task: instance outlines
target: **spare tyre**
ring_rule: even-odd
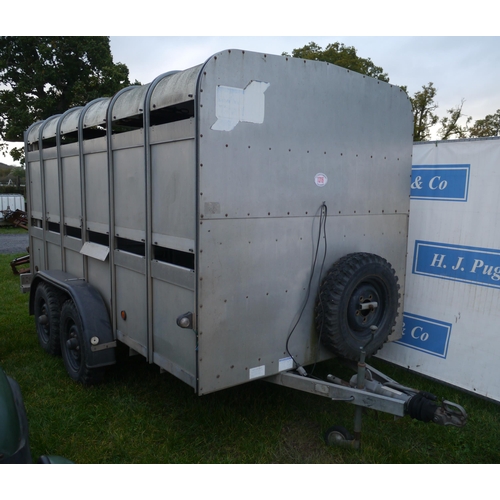
[[[322,282],[315,306],[315,325],[322,344],[338,356],[358,361],[362,347],[368,357],[378,351],[387,340],[394,327],[399,307],[399,287],[397,277],[393,268],[383,257],[369,253],[352,253],[343,257],[333,265]]]

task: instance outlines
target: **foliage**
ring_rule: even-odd
[[[493,115],[488,115],[483,119],[476,120],[474,124],[469,129],[469,137],[483,137],[500,136],[500,108]]]
[[[451,109],[447,110],[448,115],[440,119],[441,128],[438,130],[438,134],[441,140],[445,140],[453,138],[463,138],[467,137],[468,125],[471,120],[471,117],[467,118],[465,126],[463,126],[458,123],[463,116],[462,110],[464,102],[462,98],[461,104]]]
[[[313,41],[301,48],[292,50],[292,57],[328,62],[362,74],[388,82],[389,80],[387,73],[384,73],[382,68],[374,64],[370,58],[362,58],[357,55],[357,50],[351,46],[347,46],[342,43],[337,42],[328,44],[324,50],[314,42]],[[286,52],[282,55],[289,55]]]
[[[417,91],[410,99],[412,105],[414,118],[414,141],[424,141],[430,139],[431,127],[437,123],[439,119],[435,112],[438,106],[434,99],[437,91],[432,81],[426,85],[423,85],[421,91]]]
[[[82,105],[98,97],[111,96],[124,86],[130,85],[127,65],[120,63],[114,63],[111,55],[109,37],[95,36],[91,37],[53,36],[36,37],[32,36],[17,37],[11,36],[0,37],[0,141],[17,142],[23,141],[23,133],[34,122],[62,113],[71,107]],[[21,160],[24,152],[17,148],[10,153],[14,160]]]

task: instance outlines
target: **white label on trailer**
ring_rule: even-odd
[[[265,365],[260,365],[262,366],[255,367],[250,369],[249,372],[249,379],[252,379],[265,376]]]
[[[212,125],[211,129],[221,131],[230,131],[240,122],[245,122],[258,124],[262,124],[264,120],[265,102],[264,93],[271,83],[252,80],[244,89],[219,85],[216,90],[216,113],[217,121]]]
[[[328,180],[326,174],[322,173],[317,173],[314,179],[316,186],[321,187],[323,187],[327,184]]]
[[[293,359],[290,357],[286,357],[288,358],[283,358],[279,360],[279,371],[285,371],[293,369]]]

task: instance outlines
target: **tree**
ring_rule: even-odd
[[[473,138],[484,137],[491,137],[500,135],[500,108],[495,113],[491,115],[487,115],[484,119],[476,120],[474,124],[469,129],[469,137]]]
[[[365,59],[358,56],[355,48],[351,46],[346,46],[342,43],[337,42],[328,44],[324,50],[314,42],[313,41],[301,48],[292,50],[292,57],[328,62],[345,68],[386,82],[389,81],[388,75],[384,73],[382,68],[375,65],[370,58]],[[281,55],[289,56],[288,52]]]
[[[414,118],[414,141],[424,141],[430,139],[431,135],[431,127],[435,125],[439,120],[438,116],[434,113],[438,106],[434,100],[437,92],[432,82],[430,82],[426,85],[422,86],[422,90],[415,93],[410,99],[412,105]]]
[[[0,38],[0,151],[7,148],[5,142],[23,142],[23,133],[34,122],[62,113],[71,107],[82,105],[98,97],[111,96],[123,87],[130,85],[127,65],[120,63],[114,63],[111,55],[109,37],[74,37],[70,36],[54,37],[18,37],[6,36]],[[14,160],[23,160],[23,149],[16,148],[10,152]]]
[[[458,125],[459,120],[464,116],[462,112],[463,105],[466,100],[462,99],[461,104],[451,109],[447,110],[448,116],[441,118],[440,123],[442,127],[438,130],[438,134],[441,140],[446,140],[454,137],[457,138],[464,138],[467,136],[468,126],[472,118],[468,116],[465,126]]]

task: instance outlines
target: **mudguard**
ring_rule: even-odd
[[[60,270],[51,270],[49,271],[40,271],[34,277],[30,289],[29,314],[34,315],[34,298],[37,286],[42,282],[48,283],[65,292],[73,301],[76,306],[81,319],[86,340],[84,347],[86,351],[86,364],[90,369],[112,365],[116,362],[115,350],[116,344],[107,308],[103,299],[97,289],[82,279]]]

